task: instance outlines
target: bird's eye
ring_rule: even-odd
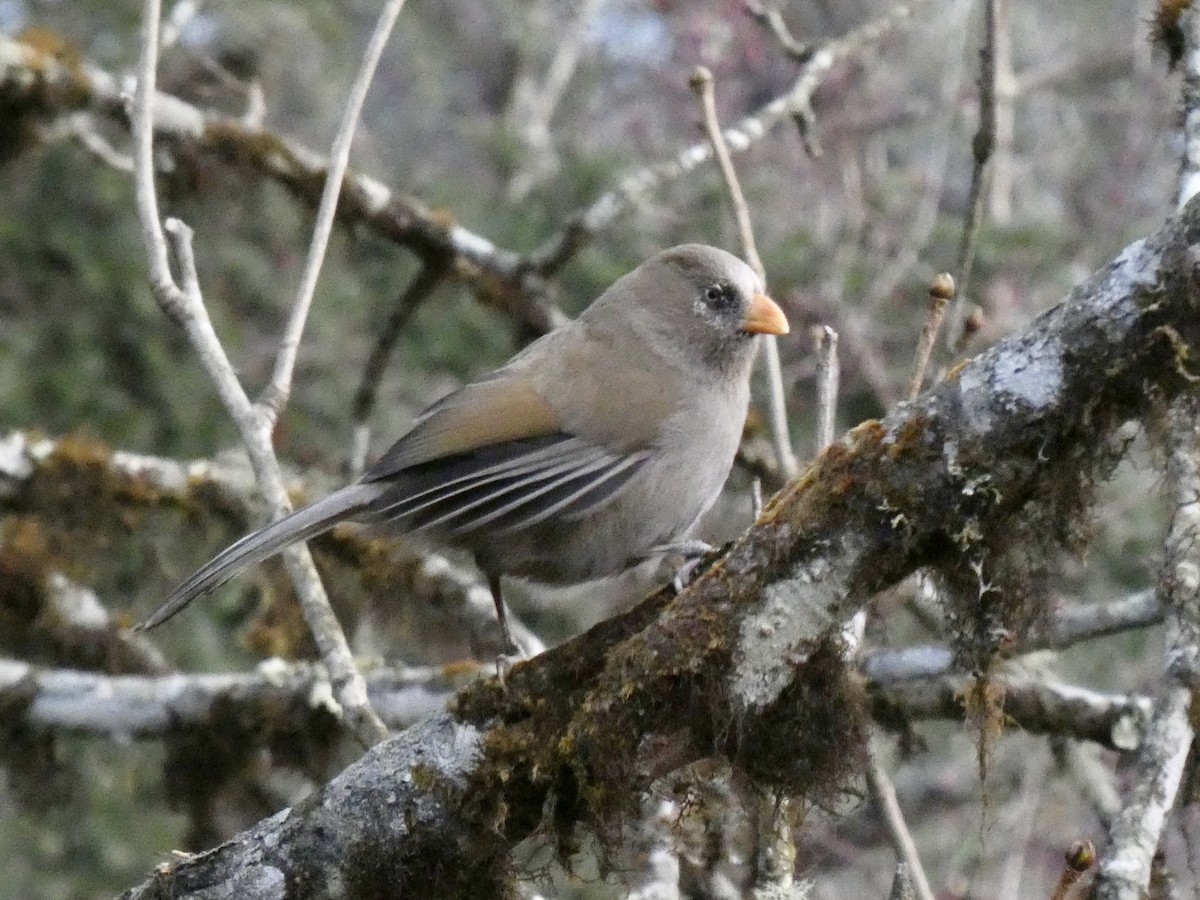
[[[721,309],[729,307],[735,299],[733,291],[721,284],[713,284],[705,289],[704,296],[707,303],[714,308]]]

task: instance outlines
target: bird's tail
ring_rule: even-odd
[[[267,559],[296,542],[309,539],[350,518],[379,495],[379,485],[352,484],[333,493],[318,502],[302,508],[238,540],[203,566],[177,587],[167,599],[149,616],[134,628],[139,631],[148,630],[169,619],[198,597],[211,592],[248,568]]]

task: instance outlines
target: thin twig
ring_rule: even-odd
[[[749,210],[730,156],[729,147],[720,126],[715,104],[714,80],[711,71],[706,66],[697,66],[688,82],[701,101],[704,127],[728,190],[733,207],[738,232],[744,255],[751,268],[765,281],[765,270],[755,242]]]
[[[983,215],[985,196],[984,186],[988,163],[994,150],[996,139],[996,75],[997,61],[996,50],[998,7],[1000,0],[986,0],[984,7],[984,40],[980,50],[979,105],[980,119],[978,129],[972,141],[973,166],[967,213],[963,228],[957,260],[958,282],[957,298],[951,311],[951,326],[947,331],[947,344],[955,352],[960,352],[971,334],[962,327],[979,230]]]
[[[709,140],[686,147],[669,157],[621,179],[620,183],[571,216],[564,227],[528,257],[529,269],[542,275],[550,275],[562,268],[593,236],[609,227],[648,194],[662,185],[685,175],[713,159],[714,151]],[[732,153],[744,151],[761,139],[778,123],[792,119],[797,110],[805,109],[824,77],[838,62],[851,57],[877,42],[910,19],[917,10],[932,0],[912,0],[891,6],[886,13],[825,44],[813,53],[788,91],[723,131]]]
[[[929,287],[930,304],[916,353],[913,375],[909,386],[907,399],[913,401],[919,396],[937,338],[943,322],[947,305],[955,297],[955,282],[949,274],[942,272],[934,278]]]
[[[259,399],[258,404],[273,423],[290,395],[292,378],[302,336],[332,230],[343,179],[347,170],[353,137],[362,106],[394,24],[406,0],[390,0],[381,12],[346,100],[343,115],[331,149],[326,178],[318,208],[309,250],[296,299],[280,344],[271,378]]]
[[[991,162],[988,214],[993,224],[1004,225],[1011,221],[1015,178],[1014,167],[1015,105],[1018,95],[1018,83],[1013,64],[1013,48],[1011,4],[1008,0],[999,0],[995,13],[994,69],[994,143]]]
[[[942,25],[954,35],[939,52],[945,60],[937,106],[938,114],[927,130],[931,157],[927,165],[924,188],[906,229],[904,242],[873,277],[861,303],[847,308],[840,321],[842,338],[850,355],[858,361],[882,405],[890,409],[898,395],[892,384],[893,379],[877,352],[872,349],[871,330],[885,303],[917,264],[937,222],[950,153],[950,139],[964,66],[961,45],[966,40],[968,16],[972,5],[968,0],[960,0],[952,5]]]
[[[513,82],[510,101],[505,112],[506,128],[520,144],[519,165],[510,177],[506,193],[508,201],[515,204],[521,202],[533,188],[553,175],[558,165],[550,128],[550,123],[576,70],[588,33],[589,24],[602,0],[582,0],[571,13],[569,22],[560,25],[556,20],[557,4],[530,4],[524,33],[527,46],[544,47],[550,37],[554,37],[554,53],[540,81],[527,71],[519,71]],[[537,56],[524,45],[518,52],[523,70],[526,57]]]
[[[1200,191],[1200,65],[1189,58],[1181,68],[1183,77],[1181,88],[1184,119],[1182,148],[1177,203],[1177,208],[1181,209],[1191,197]],[[1188,28],[1200,27],[1193,20],[1183,20]],[[1188,33],[1189,40],[1193,37]]]
[[[717,159],[732,202],[740,240],[746,260],[762,281],[766,283],[765,270],[755,242],[749,211],[717,116],[712,72],[703,66],[698,66],[691,77],[690,84],[701,100],[705,128]],[[766,335],[763,344],[763,359],[768,388],[768,415],[774,449],[779,466],[786,478],[793,478],[799,473],[799,466],[790,442],[786,404],[786,397],[777,343],[774,335]]]
[[[201,3],[196,0],[179,0],[173,7],[161,29],[160,46],[161,50],[169,49],[177,43],[184,30],[195,18],[201,11]]]
[[[1074,791],[1096,817],[1102,828],[1107,829],[1123,804],[1117,774],[1103,755],[1104,751],[1095,744],[1065,739],[1051,739],[1051,749],[1061,774],[1065,776],[1068,789]]]
[[[788,818],[788,798],[769,793],[754,800],[754,823],[759,839],[754,878],[757,887],[773,890],[785,890],[791,887],[796,852]],[[716,157],[732,203],[744,257],[765,286],[766,282],[765,268],[758,252],[748,207],[717,116],[712,72],[703,66],[697,66],[690,79],[690,85],[701,100],[704,126]],[[768,417],[777,464],[786,478],[794,478],[800,470],[790,440],[781,365],[775,335],[767,335],[762,343],[764,366],[768,389]]]
[[[867,775],[868,786],[872,799],[882,815],[898,859],[906,865],[917,900],[934,900],[934,895],[924,871],[914,842],[902,814],[894,787],[879,758],[877,740],[872,736],[867,743],[868,762]]]
[[[895,871],[891,888],[889,892],[889,900],[916,900],[916,895],[911,876],[908,870],[908,866],[903,862],[898,862]]]
[[[350,475],[355,476],[361,473],[365,464],[369,442],[368,421],[374,409],[378,387],[396,343],[404,327],[422,304],[442,282],[447,274],[446,268],[427,265],[422,267],[393,304],[392,310],[377,335],[364,367],[352,404],[353,432],[352,443],[347,465]]]
[[[817,432],[815,446],[815,455],[819,455],[826,447],[833,443],[836,433],[836,412],[840,379],[840,366],[838,354],[839,334],[830,326],[814,326],[813,331],[816,357],[817,401]]]
[[[777,6],[771,2],[759,2],[759,0],[746,0],[745,8],[749,15],[766,28],[775,38],[788,56],[801,63],[805,63],[813,56],[814,48],[809,44],[798,40],[792,34]]]
[[[146,0],[139,71],[133,106],[135,200],[148,257],[151,287],[157,302],[171,318],[180,323],[239,430],[260,487],[277,517],[289,508],[289,499],[271,444],[271,426],[249,400],[208,317],[197,276],[192,247],[192,229],[177,219],[160,220],[154,183],[153,152],[155,82],[161,9],[159,0]],[[300,545],[285,553],[284,559],[316,643],[330,673],[335,695],[351,730],[366,747],[382,739],[387,730],[369,706],[365,684],[354,663],[347,640],[331,608],[307,549]],[[181,272],[182,288],[174,279],[169,261],[172,252]]]

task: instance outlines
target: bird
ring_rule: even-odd
[[[787,334],[789,322],[754,270],[732,253],[704,244],[683,244],[657,253],[613,283],[577,317],[531,343],[500,368],[437,401],[356,481],[238,540],[185,580],[136,629],[152,629],[255,564],[346,521],[398,532],[425,532],[438,542],[470,552],[489,585],[506,645],[516,650],[502,598],[501,576],[552,586],[580,583],[622,573],[649,558],[697,545],[688,535],[722,490],[736,454],[748,409],[751,371],[759,336]]]

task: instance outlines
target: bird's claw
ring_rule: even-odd
[[[498,654],[495,659],[496,676],[502,690],[507,690],[507,676],[514,666],[531,658],[514,644],[509,649],[515,652]]]
[[[680,561],[673,569],[671,582],[676,594],[681,593],[693,580],[705,555],[713,549],[711,545],[699,540],[686,540],[678,543],[655,548],[655,551],[667,556],[679,557]]]

